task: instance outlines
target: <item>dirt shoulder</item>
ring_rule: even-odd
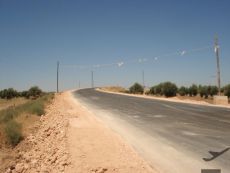
[[[136,173],[147,173],[154,172],[144,160],[118,135],[96,119],[95,116],[88,112],[73,96],[70,92],[64,92],[64,93],[56,95],[52,103],[47,107],[46,114],[41,117],[39,122],[36,126],[36,133],[31,134],[12,150],[14,156],[8,164],[7,163],[8,169],[4,172],[9,173],[32,173],[36,172],[49,173],[60,173],[58,172],[74,173],[78,172],[85,173],[127,173],[131,172]]]
[[[82,107],[78,101],[72,97],[70,93],[65,93],[67,101],[65,102],[69,102],[69,106],[68,111],[71,115],[69,119],[69,126],[67,134],[69,151],[71,158],[72,162],[71,166],[67,170],[67,172],[79,172],[86,173],[90,172],[101,173],[105,172],[112,173],[131,173],[129,172],[138,173],[142,173],[153,172],[153,171],[144,160],[142,160],[134,150],[130,146],[125,143],[121,137],[116,134],[105,125],[98,121],[92,114],[88,112],[86,108]]]
[[[149,99],[160,100],[173,102],[184,103],[199,105],[203,105],[217,107],[230,108],[230,105],[215,105],[202,100],[192,100],[188,98],[182,99],[183,98],[174,97],[168,98],[160,97],[145,95],[141,95],[133,94],[123,93],[115,91],[111,90],[113,91],[106,89],[108,88],[98,88],[95,90],[101,91],[99,92],[103,92],[115,94],[124,95],[128,96],[137,97]]]

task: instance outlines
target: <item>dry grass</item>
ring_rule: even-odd
[[[36,132],[38,127],[40,116],[38,116],[42,114],[46,111],[44,109],[46,104],[49,104],[54,97],[54,94],[48,94],[36,100],[28,100],[21,98],[19,98],[7,101],[5,100],[1,100],[2,105],[7,103],[8,107],[5,109],[0,111],[0,164],[1,162],[0,168],[0,172],[11,165],[11,164],[16,158],[17,154],[15,150],[12,150],[12,147],[16,145],[22,138],[27,136],[32,133]],[[12,107],[9,107],[12,103],[16,103],[16,105]]]
[[[101,90],[115,92],[127,93],[127,90],[125,88],[118,86],[110,86],[106,87],[102,87]]]
[[[9,100],[5,99],[0,99],[0,110],[6,109],[6,108],[20,105],[25,103],[28,102],[28,99],[22,98],[24,97],[20,97],[18,98],[14,98]]]
[[[25,129],[31,125],[35,124],[36,120],[40,118],[34,116],[39,116],[45,113],[45,104],[49,103],[53,98],[55,96],[52,94],[47,94],[35,100],[30,100],[23,104],[21,104],[17,106],[9,107],[5,109],[0,111],[0,133],[10,140],[8,140],[8,143],[11,144],[16,145],[15,141],[12,142],[10,138],[9,138],[11,134],[15,134],[13,133],[7,133],[7,132],[11,132],[14,130],[20,130],[26,131]],[[21,128],[14,129],[9,126],[15,126],[15,123],[20,125],[23,128]],[[1,142],[6,142],[2,140]],[[6,131],[6,129],[10,130]],[[18,142],[20,141],[19,139]]]
[[[211,97],[206,98],[208,99],[203,98],[202,99],[199,95],[191,97],[189,96],[183,96],[177,95],[177,98],[181,100],[185,100],[200,101],[204,101],[208,103],[213,104],[213,98]]]

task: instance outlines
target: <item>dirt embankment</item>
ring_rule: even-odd
[[[56,96],[52,104],[47,107],[46,114],[40,117],[40,121],[33,128],[37,130],[28,136],[14,148],[12,152],[13,154],[12,160],[6,164],[9,168],[4,172],[9,173],[27,173],[44,172],[42,173],[49,172],[64,172],[66,166],[70,164],[67,148],[66,139],[66,135],[68,124],[68,117],[66,117],[61,108],[63,103],[60,96]]]
[[[136,173],[148,173],[153,171],[144,160],[142,160],[134,150],[128,145],[120,137],[107,127],[101,123],[83,107],[79,102],[75,100],[70,92],[66,92],[61,94],[56,95],[52,104],[48,106],[46,115],[42,116],[39,123],[36,127],[37,131],[29,136],[17,146],[14,150],[16,154],[15,159],[8,163],[7,173],[32,173],[36,172],[49,173],[57,173],[62,172],[73,173],[77,172],[86,173],[127,173],[131,172]]]

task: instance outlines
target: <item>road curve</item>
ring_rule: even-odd
[[[106,93],[94,90],[95,89],[83,89],[74,92],[75,97],[86,107],[96,115],[98,119],[106,123],[111,128],[118,133],[132,145],[149,163],[152,166],[162,173],[197,173],[201,172],[201,169],[221,169],[222,173],[228,173],[230,169],[230,150],[210,161],[203,161],[204,157],[208,158],[212,156],[207,152],[212,151],[220,152],[230,146],[230,109],[181,103],[156,100]]]

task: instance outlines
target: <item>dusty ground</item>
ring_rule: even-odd
[[[55,96],[52,104],[48,106],[46,115],[42,116],[39,123],[33,128],[36,128],[36,132],[31,134],[15,148],[13,150],[14,155],[12,157],[10,162],[8,162],[8,169],[4,172],[11,173],[32,173],[36,172],[49,173],[57,173],[61,172],[74,173],[128,173],[144,173],[153,172],[146,162],[140,158],[134,150],[128,145],[116,134],[100,122],[74,99],[70,92],[66,92]]]

